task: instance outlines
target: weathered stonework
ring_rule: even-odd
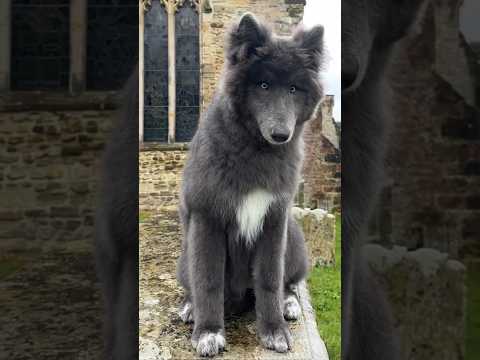
[[[98,175],[98,165],[107,134],[110,130],[113,115],[113,111],[60,111],[54,112],[36,111],[6,113],[0,114],[0,143],[2,147],[0,154],[0,197],[3,209],[0,213],[0,239],[3,245],[22,248],[29,247],[41,247],[51,243],[93,238],[93,223]]]
[[[465,355],[465,284],[465,266],[458,261],[450,259],[447,254],[431,249],[421,249],[410,252],[404,247],[384,248],[378,245],[368,245],[364,253],[368,255],[367,260],[373,272],[381,287],[387,291],[390,306],[395,317],[394,324],[400,337],[401,352],[398,358],[405,359],[463,359]]]
[[[176,264],[181,248],[181,235],[178,216],[178,209],[174,206],[165,206],[140,224],[140,239],[139,250],[140,254],[139,289],[139,350],[140,360],[199,359],[192,347],[190,341],[193,325],[183,323],[176,312],[183,296],[183,291],[178,285],[175,272]],[[226,350],[219,358],[227,360],[278,360],[282,359],[329,360],[325,345],[318,335],[314,312],[310,304],[308,292],[303,281],[297,290],[303,312],[299,320],[288,324],[294,340],[291,351],[285,354],[276,353],[261,347],[256,337],[255,314],[251,312],[240,316],[229,316],[225,320],[227,346]]]
[[[299,23],[303,17],[305,1],[271,0],[266,1],[254,0],[217,0],[211,2],[214,10],[210,13],[201,13],[201,20],[201,100],[202,112],[206,109],[211,100],[220,75],[222,71],[224,60],[224,56],[225,32],[233,21],[246,12],[252,12],[257,16],[273,24],[274,29],[278,34],[287,35],[291,33],[293,27]]]
[[[320,209],[311,210],[294,207],[292,210],[292,214],[302,228],[304,233],[308,254],[310,268],[318,265],[327,266],[335,264],[335,216]]]
[[[178,205],[179,192],[183,167],[187,156],[187,151],[178,149],[176,150],[151,150],[140,151],[139,160],[139,191],[140,211],[155,211],[167,206]]]
[[[321,208],[330,211],[339,210],[341,201],[341,159],[339,135],[337,131],[332,112],[334,104],[334,98],[330,94],[324,97],[318,109],[317,113],[307,124],[304,131],[305,151],[305,157],[303,173],[303,207],[316,208]]]
[[[471,74],[464,57],[474,51],[465,51],[469,45],[459,42],[458,21],[450,17],[458,15],[459,1],[444,2],[433,1],[426,13],[424,20],[414,35],[400,44],[390,75],[394,101],[392,116],[396,120],[390,136],[386,163],[387,183],[371,226],[372,240],[388,245],[397,244],[412,249],[430,247],[449,254],[453,258],[464,260],[467,256],[479,258],[480,254],[478,238],[480,234],[480,198],[477,193],[480,186],[480,115],[477,104],[472,104],[471,82],[466,81],[456,82],[452,80],[457,74],[461,80],[467,74],[474,79],[476,74]],[[440,30],[439,23],[450,28]],[[470,64],[476,61],[469,59]],[[461,52],[462,56],[454,55]]]

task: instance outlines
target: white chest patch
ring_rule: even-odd
[[[237,213],[236,213],[240,234],[246,240],[247,245],[251,245],[255,240],[263,226],[265,216],[270,206],[275,198],[273,194],[261,189],[252,191],[245,196],[244,196],[237,209]]]

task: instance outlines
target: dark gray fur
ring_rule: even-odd
[[[229,32],[226,47],[226,66],[215,95],[192,141],[189,155],[184,171],[180,205],[180,214],[184,232],[183,250],[178,263],[178,279],[186,293],[185,303],[194,304],[191,312],[185,320],[194,320],[192,343],[200,355],[215,355],[224,348],[224,340],[211,334],[224,334],[224,310],[245,308],[247,288],[254,288],[258,338],[265,347],[281,352],[287,351],[291,346],[291,335],[284,317],[283,301],[286,294],[291,294],[291,288],[306,276],[307,263],[303,234],[289,213],[299,180],[303,154],[302,132],[304,124],[311,116],[322,95],[319,73],[323,48],[323,28],[319,26],[307,31],[300,28],[292,37],[279,38],[250,14],[245,14]],[[278,196],[267,212],[263,228],[251,247],[246,246],[244,239],[240,238],[236,217],[236,209],[243,196],[258,187]],[[279,132],[288,137],[287,141],[277,144],[272,134]],[[290,93],[292,84],[298,88],[294,94]],[[261,87],[264,81],[269,84],[268,90]]]
[[[399,358],[399,340],[393,326],[391,310],[385,296],[371,275],[362,255],[366,227],[379,190],[382,184],[384,144],[387,131],[392,120],[388,112],[389,107],[386,83],[386,70],[392,55],[394,44],[405,36],[416,18],[423,1],[419,0],[343,0],[342,5],[342,272],[342,358],[352,360],[366,359],[391,360]]]
[[[135,69],[125,89],[123,99],[123,105],[118,113],[117,120],[109,137],[100,169],[102,178],[95,224],[96,232],[96,258],[97,272],[100,279],[104,302],[105,322],[104,336],[105,346],[103,359],[112,360],[129,360],[138,358],[138,277],[139,273],[138,250],[139,227],[138,222],[138,203],[139,197],[138,158],[139,154],[138,129],[138,69]]]

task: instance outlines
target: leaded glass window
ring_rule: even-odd
[[[199,115],[199,29],[198,12],[191,6],[187,4],[179,9],[175,17],[176,37],[176,116],[175,139],[179,142],[185,142],[190,141],[193,136],[197,126]]]
[[[69,31],[70,27],[69,10],[70,0],[12,0],[11,79],[11,89],[16,90],[35,90],[64,89],[68,88],[70,62],[69,53]]]
[[[151,5],[144,16],[144,126],[143,141],[169,142],[169,103],[174,104],[170,110],[174,109],[174,118],[175,134],[171,128],[170,137],[176,142],[187,142],[191,140],[197,127],[199,116],[200,92],[199,25],[198,2],[193,0],[151,0]],[[175,38],[169,37],[168,28],[169,20],[175,28]],[[175,55],[173,64],[169,64],[169,52]],[[169,65],[175,67],[174,76],[169,73]],[[169,84],[175,90],[174,94],[169,94]],[[169,46],[169,38],[173,39],[175,47]]]
[[[168,138],[168,52],[167,13],[165,8],[161,6],[159,1],[153,1],[151,7],[144,17],[144,125],[144,141],[155,141],[166,142]]]
[[[138,57],[138,0],[89,0],[87,14],[88,19],[87,42],[87,89],[92,90],[114,90],[122,87],[134,67]]]

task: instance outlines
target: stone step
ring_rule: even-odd
[[[278,360],[282,359],[295,360],[329,360],[325,345],[318,333],[314,310],[310,304],[310,299],[305,283],[299,285],[298,293],[304,315],[290,326],[294,342],[293,348],[290,352],[283,354],[264,349],[259,345],[255,335],[255,323],[254,314],[250,313],[240,318],[226,320],[227,345],[226,350],[216,358],[227,360]],[[173,326],[177,325],[180,331],[173,338],[163,339],[161,334],[154,329],[162,324],[155,322],[156,307],[161,309],[160,299],[142,299],[140,306],[141,313],[140,360],[165,360],[172,359],[192,360],[198,358],[190,344],[189,336],[191,331],[191,326],[187,326],[171,318]],[[147,328],[152,331],[141,331]]]

